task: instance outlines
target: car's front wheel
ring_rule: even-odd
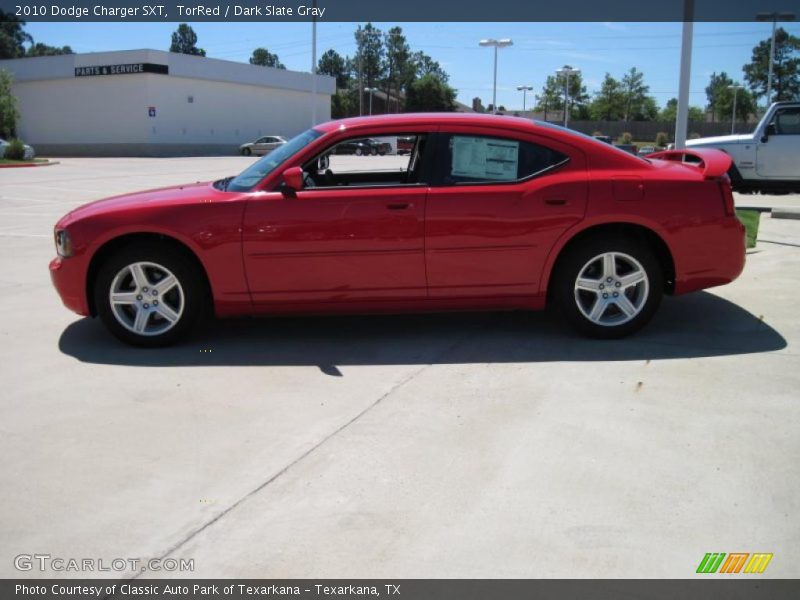
[[[250,156],[252,154],[252,150],[249,148],[243,148],[241,151],[242,155],[246,156]]]
[[[202,312],[205,300],[204,288],[197,266],[181,252],[165,244],[141,244],[124,248],[110,257],[100,268],[94,285],[94,297],[97,313],[105,325],[116,337],[130,344],[149,347],[168,345],[187,334]]]
[[[568,321],[579,331],[589,336],[599,338],[620,338],[637,331],[651,319],[659,305],[663,294],[663,274],[659,262],[647,245],[633,240],[607,240],[600,238],[586,241],[569,250],[559,263],[553,282],[554,288],[553,298]]]

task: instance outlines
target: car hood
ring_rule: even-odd
[[[115,196],[99,200],[80,206],[69,213],[62,221],[72,221],[88,217],[117,211],[134,209],[138,207],[151,207],[155,205],[160,205],[164,206],[200,202],[209,196],[221,193],[209,182],[167,187]]]
[[[698,147],[706,145],[735,144],[752,142],[753,138],[752,134],[745,134],[743,135],[732,135],[708,137],[690,140],[686,140],[686,147]]]

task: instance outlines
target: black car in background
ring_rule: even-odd
[[[384,155],[392,152],[391,144],[384,142],[380,142],[370,138],[351,140],[337,145],[335,149],[335,154],[375,155]]]

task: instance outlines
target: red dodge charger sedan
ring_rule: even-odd
[[[729,156],[714,150],[667,151],[639,158],[571,130],[519,118],[469,114],[405,114],[334,121],[310,128],[234,177],[113,197],[76,208],[55,225],[56,258],[49,264],[53,281],[65,305],[81,315],[99,316],[111,332],[128,343],[150,346],[172,343],[210,312],[221,317],[256,314],[493,309],[539,309],[552,305],[578,330],[593,337],[621,337],[641,328],[654,314],[664,293],[680,294],[730,282],[743,270],[745,250],[744,228],[735,216],[728,175]],[[357,156],[337,154],[337,146],[358,139],[399,137],[413,149],[407,155]]]

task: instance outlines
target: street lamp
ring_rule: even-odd
[[[790,12],[764,12],[756,14],[756,19],[760,21],[772,21],[772,29],[769,62],[766,103],[768,107],[771,102],[771,94],[775,49],[776,25],[777,21],[790,21],[795,19],[795,14]]]
[[[370,117],[372,115],[373,99],[373,93],[379,90],[375,87],[365,87],[363,91],[369,93],[369,113]]]
[[[564,118],[564,127],[568,127],[569,103],[569,79],[572,74],[580,74],[580,69],[576,69],[566,65],[562,68],[557,70],[555,74],[565,77],[565,84],[564,91],[565,89]]]
[[[531,91],[534,89],[532,86],[522,85],[515,88],[519,91],[523,91],[523,113],[526,112],[526,95],[527,91]]]
[[[727,89],[732,89],[734,92],[733,108],[732,113],[731,134],[733,135],[735,132],[736,110],[737,104],[737,98],[738,90],[743,89],[743,86],[739,85],[729,85]]]
[[[494,39],[490,38],[486,39],[480,40],[479,45],[483,47],[494,47],[494,67],[493,90],[493,95],[492,110],[493,114],[497,114],[496,88],[497,90],[497,64],[498,48],[506,47],[514,44],[510,38]]]

